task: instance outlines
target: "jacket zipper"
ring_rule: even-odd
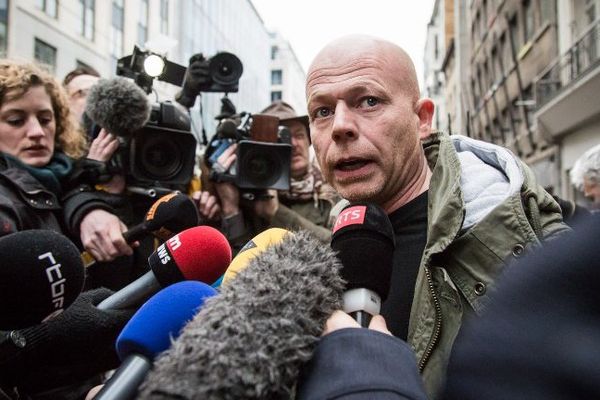
[[[438,297],[435,292],[431,275],[429,268],[425,266],[425,273],[430,293],[431,293],[434,305],[435,313],[435,318],[434,331],[431,339],[419,363],[419,372],[422,373],[427,362],[439,338],[441,331],[442,316],[441,315],[441,308]]]

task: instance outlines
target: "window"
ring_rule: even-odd
[[[274,60],[278,58],[279,52],[279,47],[277,46],[272,46],[271,49],[271,60]]]
[[[40,9],[50,16],[50,17],[57,18],[58,6],[58,0],[36,0],[37,6]]]
[[[278,85],[282,84],[282,70],[272,70],[271,73],[271,84],[274,85]]]
[[[0,0],[0,57],[6,57],[7,41],[7,33],[8,11],[8,0]]]
[[[434,35],[434,58],[437,62],[439,55],[439,50],[438,39],[438,35]]]
[[[112,5],[112,16],[110,40],[110,50],[112,66],[112,71],[115,73],[117,61],[123,55],[123,38],[124,16],[124,9],[123,0],[113,0]]]
[[[556,19],[556,0],[540,0],[541,15],[541,19],[542,23],[547,22],[551,23],[555,23]]]
[[[138,22],[137,42],[141,45],[144,45],[148,39],[148,16],[149,0],[140,0],[140,18]]]
[[[524,39],[524,43],[526,43],[532,39],[534,35],[535,29],[535,21],[534,8],[533,4],[531,0],[525,0],[523,3],[524,25],[523,28]]]
[[[514,45],[515,52],[520,48],[521,42],[520,44],[518,32],[519,31],[517,15],[516,14],[510,18],[509,23],[509,32],[512,44],[512,47],[509,42],[508,50],[510,58],[508,59],[513,60],[512,49]]]
[[[36,38],[35,37],[34,50],[34,59],[39,63],[44,65],[48,67],[49,72],[54,73],[56,66],[56,55],[57,51],[56,48]]]
[[[272,91],[271,94],[271,102],[272,102],[283,99],[282,98],[282,92],[280,91]]]
[[[79,27],[79,34],[88,39],[94,41],[94,29],[95,23],[94,19],[95,11],[95,0],[79,0],[79,11],[80,15],[81,23]]]
[[[164,34],[168,34],[168,16],[169,18],[168,12],[169,4],[168,0],[161,0],[160,3],[160,32]]]

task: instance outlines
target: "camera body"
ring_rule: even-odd
[[[282,190],[289,190],[290,185],[292,148],[290,132],[288,128],[279,125],[279,119],[276,117],[258,114],[253,115],[244,113],[237,119],[223,119],[217,128],[217,132],[209,144],[205,153],[206,164],[211,168],[211,179],[215,181],[229,181],[234,183],[238,188],[251,191],[271,189]],[[236,156],[238,162],[228,171],[222,171],[215,165],[219,156],[230,146],[234,143],[238,144]]]
[[[120,148],[113,158],[111,168],[125,174],[128,187],[155,188],[165,188],[176,189],[189,183],[193,176],[195,162],[196,140],[190,129],[190,121],[188,115],[180,110],[170,102],[164,102],[153,105],[149,120],[144,126],[127,137],[122,137]]]

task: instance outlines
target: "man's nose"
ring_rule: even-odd
[[[348,105],[343,102],[338,102],[335,109],[334,113],[332,131],[332,137],[334,141],[354,139],[358,137],[358,130],[354,113],[352,109]]]

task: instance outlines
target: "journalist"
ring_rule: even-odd
[[[265,108],[261,113],[279,118],[279,123],[290,130],[292,148],[290,189],[286,191],[268,190],[268,196],[248,202],[240,198],[240,190],[232,183],[226,182],[214,183],[222,214],[222,229],[230,240],[236,250],[263,229],[274,227],[289,229],[305,229],[324,242],[330,241],[330,227],[329,216],[332,206],[340,199],[334,189],[324,181],[317,163],[311,162],[309,153],[310,137],[307,116],[298,116],[290,105],[284,102],[278,101]],[[218,158],[213,168],[222,171],[228,171],[237,161],[237,143],[226,149]]]
[[[371,202],[383,207],[392,222],[396,244],[389,295],[380,309],[389,330],[395,336],[407,341],[414,351],[427,394],[432,398],[439,396],[446,374],[446,367],[454,341],[463,321],[468,315],[481,313],[497,277],[508,263],[549,237],[555,237],[569,230],[562,222],[559,205],[537,183],[530,169],[506,149],[459,135],[452,136],[430,130],[434,106],[430,99],[420,98],[414,65],[405,51],[390,42],[363,35],[354,35],[341,38],[329,44],[317,55],[308,72],[306,90],[312,143],[324,177],[344,198],[354,202]],[[333,355],[353,351],[352,340],[339,341]],[[387,340],[374,338],[385,349]]]

